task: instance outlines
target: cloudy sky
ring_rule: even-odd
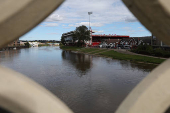
[[[91,24],[91,28],[97,33],[94,34],[113,34],[120,35],[139,36],[148,36],[152,34],[142,25],[140,23],[130,12],[122,2],[121,0],[66,0],[63,4],[41,23],[40,24],[25,35],[21,37],[21,40],[60,40],[62,33],[68,32],[74,30],[78,26],[83,25],[87,25],[85,26],[89,27],[89,17],[88,12],[93,12],[93,13],[90,17]]]

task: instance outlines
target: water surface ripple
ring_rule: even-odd
[[[113,113],[128,94],[149,72],[157,66],[152,65],[132,63],[127,61],[115,60],[105,58],[73,53],[69,51],[63,51],[58,48],[60,47],[40,47],[38,48],[32,48],[16,50],[4,51],[0,53],[0,64],[6,67],[8,67],[26,75],[27,76],[45,87],[62,100],[76,113]]]

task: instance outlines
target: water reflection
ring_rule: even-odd
[[[120,63],[124,69],[129,69],[129,68],[133,70],[139,70],[147,72],[149,72],[154,68],[158,65],[151,64],[147,64],[143,63],[142,64],[140,63],[136,63],[132,62],[122,61],[120,59]]]
[[[10,60],[14,59],[14,57],[16,57],[20,54],[20,50],[7,50],[5,51],[1,51],[0,54],[0,59],[5,58],[9,58],[7,59]],[[2,60],[0,60],[0,61],[1,61]]]
[[[92,56],[81,54],[77,54],[70,51],[62,51],[62,57],[65,61],[66,60],[73,66],[78,70],[79,70],[81,74],[78,76],[80,77],[86,74],[92,67]]]
[[[75,113],[113,113],[124,99],[129,93],[143,78],[149,74],[152,69],[157,66],[145,64],[139,64],[126,61],[116,60],[105,58],[73,53],[69,51],[63,51],[56,47],[41,47],[39,48],[33,48],[25,49],[14,51],[5,51],[0,53],[0,64],[4,66],[9,67],[28,76],[29,77],[45,87],[67,104]]]

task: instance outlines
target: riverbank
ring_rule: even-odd
[[[92,55],[98,56],[107,57],[115,59],[124,60],[138,62],[151,63],[155,64],[159,64],[165,61],[167,59],[156,58],[147,56],[143,56],[136,54],[135,55],[129,54],[120,53],[112,49],[108,49],[96,48],[88,48],[76,47],[64,46],[59,47],[64,50],[75,51],[79,53],[82,53]]]
[[[77,50],[82,49],[82,47],[78,47],[70,46],[60,46],[60,49],[71,51],[79,51]]]
[[[48,44],[38,44],[38,47],[47,46],[51,46]]]

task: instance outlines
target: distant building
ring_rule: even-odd
[[[151,45],[151,36],[146,36],[144,37],[132,37],[130,38],[134,38],[137,43],[137,45],[143,44],[144,46],[144,44]]]
[[[62,36],[63,36],[65,40],[67,45],[73,45],[73,37],[74,31],[69,31],[71,32],[63,33]]]
[[[165,47],[169,47],[169,45],[167,45],[160,40],[155,36],[152,36],[152,40],[153,46],[160,46]]]
[[[126,35],[121,35],[111,34],[107,35],[103,34],[92,34],[93,33],[95,32],[91,30],[91,37],[91,41],[86,41],[86,44],[89,45],[93,46],[97,46],[102,43],[110,44],[111,43],[115,45],[115,46],[120,45],[128,45],[132,48],[133,47],[135,47],[142,44],[144,45],[145,44],[149,45],[161,47],[160,46],[168,47],[169,46],[165,44],[154,36],[152,38],[152,36],[136,37],[130,37]],[[65,40],[67,45],[74,45],[73,36],[73,35],[75,31],[69,31],[71,32],[63,33],[62,36],[64,36]]]
[[[120,44],[121,39],[107,39],[106,42],[108,45],[112,43],[114,46],[115,47],[117,47],[118,44]]]
[[[148,36],[144,37],[136,37],[124,38],[120,41],[120,45],[129,45],[130,48],[132,48],[142,44],[145,45],[145,44],[150,45],[151,45],[151,36]]]
[[[19,39],[16,40],[8,44],[8,47],[15,47],[20,46]]]
[[[33,47],[38,47],[38,44],[40,43],[36,42],[29,42],[29,44]]]
[[[138,41],[133,38],[129,37],[131,38],[124,38],[120,41],[120,45],[129,45],[130,47],[131,48],[138,45]]]
[[[12,47],[25,46],[25,43],[27,43],[18,39],[12,42],[7,45],[8,47]]]
[[[116,40],[119,42],[118,40],[120,40],[124,38],[129,38],[129,36],[119,35],[108,35],[102,34],[104,35],[98,34],[92,34],[93,33],[95,33],[91,30],[91,35],[90,34],[91,40],[89,41],[84,42],[88,45],[95,46],[96,46],[103,42],[107,42],[107,43],[111,43],[112,40],[113,42],[114,40],[114,43],[117,43],[115,42]],[[74,31],[69,31],[71,32],[63,33],[62,35],[65,39],[67,45],[74,45],[73,38]],[[109,40],[110,40],[110,42],[109,42]]]
[[[138,45],[143,44],[144,45],[145,44],[155,46],[169,46],[165,44],[163,42],[157,38],[155,37],[157,36],[147,36],[143,37],[131,37],[129,38],[134,38],[137,43],[135,44]]]
[[[98,45],[103,42],[106,42],[107,44],[114,43],[119,44],[122,39],[127,39],[125,38],[129,39],[129,36],[125,35],[117,35],[113,34],[115,35],[111,34],[113,35],[98,34],[94,34],[93,36],[92,34],[92,46],[94,46]]]
[[[54,46],[59,46],[59,43],[53,43]]]
[[[25,43],[27,42],[24,42],[20,41],[20,46],[25,46]]]

